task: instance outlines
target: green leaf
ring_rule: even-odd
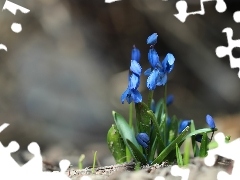
[[[190,147],[191,143],[191,138],[187,138],[184,142],[184,150],[183,159],[183,163],[184,165],[188,165],[189,163],[190,156],[190,152],[191,146]]]
[[[134,133],[132,129],[126,121],[123,116],[122,116],[118,113],[114,111],[112,112],[118,131],[119,129],[119,132],[125,143],[125,145],[126,143],[127,145],[126,140],[127,139],[133,143],[136,147],[138,147],[139,150],[140,148],[140,147],[136,140]]]
[[[151,117],[147,112],[149,109],[147,105],[145,103],[141,102],[140,103],[136,103],[135,106],[136,112],[136,116],[139,132],[143,132],[147,134],[149,135],[147,136],[150,136],[151,126]]]
[[[202,128],[204,129],[200,129],[190,133],[190,134],[187,135],[185,139],[194,135],[205,133],[209,133],[213,131],[217,131],[217,128],[214,129],[214,130],[210,128]]]
[[[113,124],[111,128],[109,130],[107,136],[107,143],[110,150],[117,164],[120,164],[126,162],[126,146],[116,126],[116,125]]]
[[[180,151],[180,147],[179,149],[177,142],[176,145],[176,151],[177,163],[179,167],[180,165],[180,167],[184,165],[183,163],[183,159]]]
[[[160,164],[168,155],[174,148],[175,150],[176,144],[176,143],[179,144],[184,140],[188,133],[190,128],[188,127],[190,126],[187,126],[178,137],[169,144],[160,154],[152,163],[153,164],[157,163]]]
[[[162,140],[161,135],[160,128],[158,124],[155,116],[151,110],[147,111],[147,112],[151,117],[153,124],[154,128],[153,129],[156,133],[159,147],[160,149],[164,149],[165,147]]]
[[[208,138],[207,133],[203,133],[203,138],[202,136],[201,144],[200,148],[199,157],[206,157],[207,156],[208,146],[209,141]]]
[[[134,153],[135,152],[131,151],[131,147],[130,147],[128,142],[127,144],[127,138],[141,153],[141,148],[137,142],[134,134],[133,130],[122,116],[114,111],[112,113],[118,130],[121,136],[122,137],[125,144],[130,151],[133,157],[135,158]],[[129,159],[129,157],[126,158]]]
[[[132,142],[127,139],[128,140],[126,140],[129,147],[130,151],[137,162],[140,162],[142,164],[147,164],[147,161],[143,154]]]

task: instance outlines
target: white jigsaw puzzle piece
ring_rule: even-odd
[[[233,48],[238,47],[240,48],[240,39],[234,40],[232,39],[233,35],[233,31],[232,28],[228,27],[224,29],[223,30],[222,32],[226,33],[228,43],[228,47],[220,46],[217,47],[215,52],[218,57],[221,58],[227,55],[229,56],[230,63],[230,67],[233,68],[240,68],[240,58],[234,58],[232,54],[232,52]],[[239,69],[238,76],[240,79],[240,71]],[[237,15],[239,15],[238,13]],[[239,19],[240,21],[240,18]]]
[[[180,180],[188,180],[190,172],[190,169],[186,168],[182,168],[177,165],[173,165],[171,168],[171,174],[174,176],[179,176],[183,178]]]
[[[225,0],[200,0],[200,4],[201,8],[199,11],[191,12],[187,12],[187,10],[188,6],[186,1],[185,0],[181,0],[177,2],[176,3],[176,9],[178,10],[178,14],[174,14],[175,17],[178,18],[181,22],[185,22],[186,18],[190,15],[197,15],[195,14],[204,15],[205,13],[205,11],[203,3],[205,2],[212,1],[216,1],[215,9],[220,13],[224,12],[225,10],[226,12],[227,7],[225,2],[223,1]]]
[[[235,180],[239,179],[240,175],[240,155],[239,151],[240,147],[240,138],[228,143],[225,142],[225,137],[223,133],[217,133],[214,138],[218,144],[218,147],[214,149],[209,150],[208,152],[208,156],[205,158],[204,159],[205,164],[208,166],[212,166],[215,164],[216,160],[216,156],[218,155],[228,159],[230,159],[234,161],[233,165],[232,172],[233,173],[229,174],[223,171],[221,171],[218,173],[217,178],[219,180],[227,180],[225,179],[231,180]]]

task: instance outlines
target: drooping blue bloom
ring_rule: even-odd
[[[206,115],[206,121],[209,126],[211,129],[215,129],[216,128],[214,120],[210,115]]]
[[[177,132],[181,133],[187,126],[190,126],[191,122],[190,120],[185,120],[181,121],[181,122],[179,126],[179,131]]]
[[[168,106],[172,104],[174,100],[174,97],[171,93],[169,96],[168,94],[166,101],[166,105]]]
[[[158,37],[157,33],[154,33],[148,37],[147,40],[147,44],[154,45],[157,43],[157,37]]]
[[[134,44],[131,55],[131,60],[134,60],[138,62],[140,61],[140,53],[139,49],[136,48]]]
[[[139,87],[140,83],[140,79],[141,71],[142,69],[140,65],[137,61],[138,60],[131,60],[130,71],[131,75],[130,73],[128,81],[128,86],[126,90],[122,94],[120,99],[122,103],[123,104],[125,100],[130,104],[132,102],[137,103],[142,102],[142,97],[140,93],[137,89]]]
[[[175,59],[173,55],[170,53],[168,53],[162,62],[160,62],[159,57],[155,49],[154,48],[150,48],[148,55],[148,59],[151,66],[152,67],[148,69],[143,73],[147,76],[148,76],[147,82],[147,86],[149,90],[154,90],[156,87],[157,86],[165,85],[167,81],[167,74],[171,72],[174,66]]]
[[[121,99],[122,104],[124,104],[124,100],[126,99],[126,100],[129,104],[133,101],[135,103],[143,102],[142,101],[142,97],[139,91],[135,89],[131,89],[127,88],[125,92],[122,94]]]
[[[139,133],[136,137],[137,142],[144,148],[146,149],[148,146],[150,140],[149,136],[145,133]]]
[[[172,70],[174,66],[174,62],[175,60],[174,56],[170,53],[168,53],[164,59],[162,63],[163,69],[165,73],[170,73]]]
[[[126,100],[129,104],[132,102],[133,102],[137,103],[142,102],[142,97],[140,93],[137,89],[139,87],[140,81],[140,77],[134,74],[134,73],[129,77],[129,81],[127,89],[124,91],[121,97],[121,101],[123,105],[124,103],[125,98]]]
[[[159,60],[159,57],[155,49],[154,48],[150,48],[148,54],[148,58],[149,62],[152,67],[153,68],[154,68],[158,65],[159,66],[161,66],[161,64]]]

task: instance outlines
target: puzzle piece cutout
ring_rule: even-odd
[[[225,142],[225,137],[223,133],[217,133],[214,138],[217,143],[218,143],[218,147],[214,149],[212,149],[208,151],[208,155],[204,160],[205,164],[208,166],[212,166],[215,164],[217,156],[218,155],[234,161],[232,172],[233,173],[229,174],[223,171],[220,171],[217,176],[217,179],[220,180],[226,180],[226,179],[230,180],[234,180],[239,179],[240,175],[240,153],[238,152],[240,148],[240,138],[228,143]]]
[[[232,54],[232,52],[233,48],[237,47],[240,48],[240,39],[234,40],[232,39],[233,35],[233,31],[232,28],[228,27],[224,29],[223,30],[222,32],[226,33],[228,43],[228,47],[222,46],[218,46],[216,49],[216,55],[220,58],[221,58],[227,55],[229,56],[230,63],[230,67],[233,68],[239,68],[238,76],[240,79],[240,58],[234,58]],[[236,11],[233,15],[233,18],[236,23],[239,23],[240,21],[240,11]]]
[[[65,174],[66,171],[70,165],[70,163],[68,160],[64,160],[60,161],[59,166],[61,170],[59,173],[58,171],[52,172],[43,172],[42,162],[42,158],[40,149],[39,145],[35,142],[30,143],[28,146],[28,150],[34,157],[21,167],[12,157],[11,154],[19,150],[19,144],[15,141],[11,141],[8,145],[7,147],[4,147],[0,141],[0,145],[0,179],[19,179],[30,180],[34,179],[41,180],[50,180],[54,179],[63,180],[71,180]],[[6,123],[2,125],[0,127],[0,132],[2,132],[9,124]]]
[[[188,6],[186,1],[185,0],[181,0],[176,3],[176,9],[178,10],[178,14],[175,14],[173,15],[183,23],[185,22],[186,18],[190,15],[197,15],[195,14],[204,15],[205,13],[205,11],[203,3],[205,2],[212,1],[216,1],[215,9],[220,13],[224,12],[225,10],[226,12],[227,7],[225,2],[223,1],[225,0],[200,0],[200,5],[201,9],[199,11],[191,12],[187,12],[187,10]]]
[[[171,168],[171,174],[174,176],[179,176],[183,178],[180,180],[188,180],[190,172],[190,169],[188,168],[182,168],[177,165],[173,165]]]

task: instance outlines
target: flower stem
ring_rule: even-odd
[[[133,128],[133,102],[131,102],[129,106],[129,125],[132,130]],[[126,147],[126,158],[127,162],[130,162],[131,160],[131,153],[127,146]]]
[[[132,129],[133,123],[133,102],[131,102],[129,106],[129,125]]]
[[[154,90],[150,90],[148,94],[148,105],[147,103],[149,110],[151,110],[151,105],[153,97]]]
[[[169,138],[167,133],[168,133],[166,126],[167,126],[167,119],[168,115],[167,106],[167,83],[164,87],[164,104],[165,116],[164,121],[165,119],[164,126],[165,126],[164,129],[164,143],[166,147],[168,142],[168,138]]]

